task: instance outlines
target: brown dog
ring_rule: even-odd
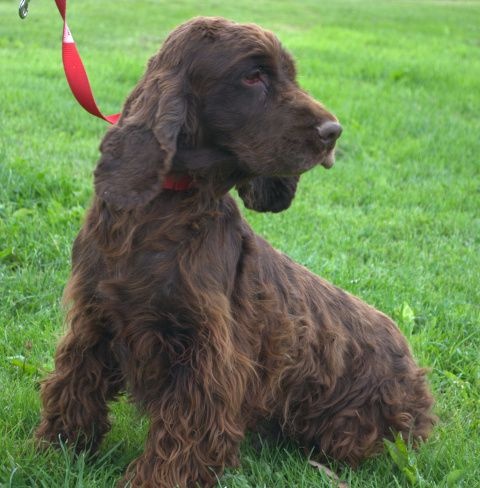
[[[309,272],[257,236],[244,220],[228,190],[235,186],[247,206],[258,211],[279,211],[288,207],[294,195],[299,175],[319,163],[331,167],[335,142],[342,129],[333,115],[296,85],[294,63],[274,35],[256,26],[236,24],[220,18],[197,18],[176,29],[149,63],[146,73],[127,100],[119,123],[108,131],[101,145],[102,156],[95,172],[95,199],[73,248],[73,269],[66,295],[71,305],[68,317],[70,328],[57,349],[54,371],[42,385],[43,417],[37,436],[48,441],[67,440],[79,447],[96,448],[109,427],[107,402],[126,389],[152,421],[143,455],[130,467],[125,479],[137,487],[211,486],[224,467],[237,464],[239,445],[246,430],[267,421],[304,446],[352,464],[380,450],[383,438],[398,430],[404,437],[425,438],[434,422],[424,371],[417,366],[399,329],[387,316]]]

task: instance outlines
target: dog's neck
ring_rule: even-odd
[[[244,180],[246,176],[234,156],[222,149],[215,147],[187,148],[179,147],[173,161],[171,172],[166,177],[163,184],[163,189],[178,191],[183,191],[196,188],[203,192],[207,192],[216,197],[226,194],[230,189],[238,183]]]
[[[180,175],[168,175],[164,178],[163,187],[164,190],[183,191],[191,189],[194,185],[194,181],[192,177],[186,174]]]

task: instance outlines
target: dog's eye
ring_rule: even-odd
[[[268,76],[265,71],[266,70],[262,67],[258,67],[253,70],[245,75],[243,78],[243,82],[248,85],[254,85],[260,83],[266,85],[268,80]]]

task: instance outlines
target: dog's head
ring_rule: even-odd
[[[239,177],[236,188],[248,207],[261,211],[278,211],[288,207],[294,195],[298,176],[319,163],[326,167],[333,165],[335,141],[342,132],[336,118],[298,86],[293,60],[272,33],[250,24],[237,24],[221,18],[196,18],[182,25],[170,34],[159,53],[150,59],[146,73],[127,100],[118,124],[110,129],[101,145],[102,157],[95,173],[96,192],[101,198],[121,208],[130,208],[147,203],[160,193],[164,176],[175,169],[172,164],[177,148],[200,149],[206,147],[220,148],[228,154]]]

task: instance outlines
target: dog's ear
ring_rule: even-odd
[[[290,205],[295,195],[297,185],[299,178],[298,176],[286,177],[267,177],[259,176],[237,186],[238,193],[247,208],[260,212],[280,212],[287,209]]]
[[[146,204],[161,192],[164,176],[169,172],[177,145],[177,138],[187,119],[186,97],[182,91],[184,87],[184,77],[179,69],[167,71],[160,67],[160,54],[150,60],[146,73],[127,100],[118,123],[109,130],[101,143],[100,150],[102,154],[94,174],[95,182],[95,190],[98,197],[118,208],[129,209]]]
[[[168,171],[173,152],[161,146],[151,130],[145,127],[128,125],[121,127],[114,127],[109,130],[101,145],[102,156],[94,173],[95,185],[95,190],[98,197],[119,209],[124,209],[128,210],[145,204],[152,200],[161,191],[163,178]]]

